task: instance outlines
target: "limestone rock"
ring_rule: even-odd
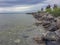
[[[49,32],[45,35],[44,39],[45,37],[46,39],[51,41],[55,41],[59,39],[59,36],[58,38],[55,32],[53,32],[47,31]]]
[[[35,37],[33,38],[36,43],[40,45],[46,45],[44,39],[43,41],[43,37]]]

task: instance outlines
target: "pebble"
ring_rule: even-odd
[[[20,43],[22,41],[19,39],[14,40],[15,43]]]

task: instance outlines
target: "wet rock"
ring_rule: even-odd
[[[41,25],[41,23],[35,23],[36,27],[37,26]]]
[[[56,41],[48,41],[47,40],[46,45],[60,45],[60,43]]]
[[[45,42],[42,37],[34,37],[33,40],[38,44],[42,45],[46,45]]]
[[[28,38],[30,36],[24,35],[23,34],[23,38]]]
[[[20,43],[22,41],[19,39],[14,40],[15,43]]]
[[[34,17],[34,18],[38,20],[40,20],[40,19],[42,16],[36,14],[32,16]]]
[[[58,38],[55,32],[52,32],[48,31],[44,38],[47,39],[51,41],[55,41],[59,39],[59,36]]]

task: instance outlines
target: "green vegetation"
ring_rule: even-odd
[[[54,8],[52,12],[53,16],[58,17],[56,16],[60,16],[60,8],[55,8],[55,10]]]
[[[27,13],[28,14],[36,13],[47,12],[51,14],[55,17],[56,17],[60,16],[60,7],[57,6],[59,5],[54,4],[52,8],[51,5],[46,6],[45,12],[43,8],[41,8],[41,10],[36,11],[38,12]]]
[[[48,12],[54,16],[56,17],[60,16],[60,7],[58,7],[55,3],[53,8],[52,9],[50,5],[49,4],[46,8],[46,12]]]

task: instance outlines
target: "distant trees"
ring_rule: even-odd
[[[51,13],[52,11],[51,6],[49,4],[46,8],[46,12],[47,12]]]
[[[54,10],[52,10],[50,5],[49,4],[46,8],[46,12],[48,12],[52,14],[52,15],[56,17],[59,16],[60,16],[60,8],[55,4],[54,3],[53,9]]]
[[[49,4],[46,8],[46,9],[50,9],[51,7]]]
[[[41,8],[41,12],[42,11],[45,9]]]
[[[58,7],[55,3],[53,9],[58,8]]]
[[[60,6],[59,8],[57,4],[54,4],[52,8],[51,9],[51,5],[47,5],[45,9],[45,11],[44,10],[42,7],[40,11],[38,11],[38,13],[42,12],[47,12],[51,14],[56,17],[60,16]]]

